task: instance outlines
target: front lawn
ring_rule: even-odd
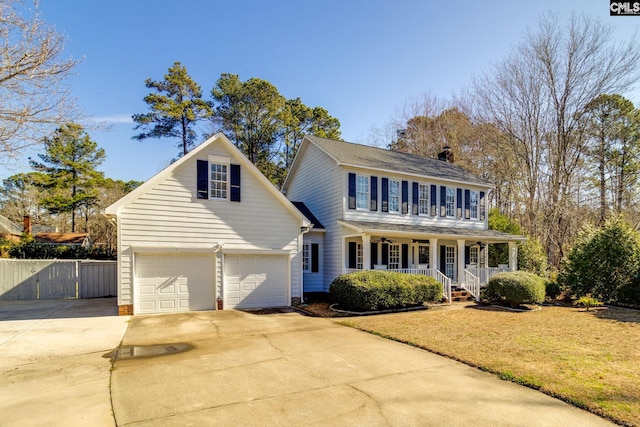
[[[625,424],[640,425],[640,312],[619,308],[597,308],[587,312],[582,308],[545,306],[540,311],[510,312],[491,307],[469,306],[465,308],[435,309],[424,311],[345,319],[341,323],[432,351],[497,374],[501,378],[524,384]]]

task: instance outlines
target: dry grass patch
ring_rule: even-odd
[[[429,350],[497,374],[502,378],[530,386],[579,406],[617,421],[640,426],[640,312],[618,308],[600,308],[589,311],[570,307],[544,307],[541,311],[511,312],[484,307],[471,306],[463,309],[433,310],[348,319],[341,323]]]

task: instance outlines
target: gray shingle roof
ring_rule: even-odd
[[[373,169],[378,169],[418,175],[439,179],[452,180],[486,186],[493,186],[490,182],[469,172],[454,164],[439,160],[363,145],[311,136],[306,137],[341,163],[356,166]]]
[[[320,222],[313,214],[307,206],[302,202],[296,202],[292,202],[297,209],[311,222],[312,228],[316,230],[321,229],[326,229]]]

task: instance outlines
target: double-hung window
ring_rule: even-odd
[[[303,244],[302,255],[303,272],[307,273],[310,272],[311,261],[310,246],[309,244]]]
[[[388,269],[399,269],[400,267],[400,245],[396,244],[391,244],[389,247],[389,254]]]
[[[357,175],[356,180],[356,208],[358,209],[369,210],[369,180],[367,176]]]
[[[226,200],[228,192],[228,165],[226,164],[210,162],[210,199],[221,199]]]
[[[424,215],[428,215],[430,210],[429,199],[429,185],[424,185],[420,184],[418,193],[419,193],[418,201],[419,205],[419,214]]]
[[[469,205],[470,207],[470,218],[473,219],[478,219],[478,192],[474,191],[470,191],[469,195],[470,197]]]
[[[455,217],[455,192],[456,194],[455,188],[447,187],[446,190],[446,216],[449,217]]]
[[[396,212],[396,213],[400,211],[400,181],[394,180],[389,180],[389,212]]]
[[[477,246],[471,246],[469,249],[469,264],[472,265],[476,266],[478,265],[479,255],[479,247]]]

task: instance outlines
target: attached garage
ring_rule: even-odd
[[[257,308],[286,306],[290,304],[289,287],[289,274],[290,268],[288,255],[224,255],[224,309],[239,308]]]
[[[150,254],[136,253],[134,259],[134,277],[136,294],[134,298],[134,314],[161,313],[195,310],[204,310],[213,309],[215,305],[215,272],[213,255],[170,254]]]

